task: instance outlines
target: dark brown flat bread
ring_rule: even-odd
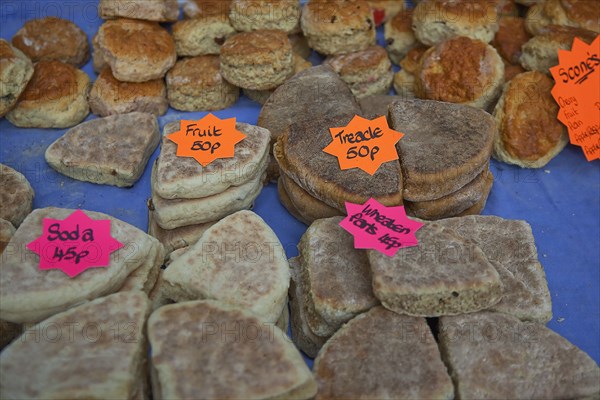
[[[124,187],[132,186],[141,176],[150,157],[156,148],[160,140],[159,126],[155,116],[145,113],[136,112],[127,114],[115,115],[91,120],[70,129],[61,137],[49,146],[45,154],[46,160],[52,168],[65,175],[78,180],[101,184],[107,184]]]
[[[295,209],[300,214],[301,214],[304,221],[308,221],[308,226],[317,219],[333,217],[339,215],[343,215],[343,212],[337,209],[332,207],[310,195],[293,180],[282,174],[280,177],[281,183]]]
[[[380,116],[388,116],[388,109],[390,104],[403,98],[401,96],[385,95],[372,95],[359,99],[359,104],[362,111],[361,116],[368,119],[372,119],[376,118]]]
[[[316,393],[316,383],[300,354],[282,331],[274,325],[264,323],[250,312],[221,303],[204,300],[164,306],[153,313],[148,322],[148,334],[152,348],[152,375],[153,391],[156,398],[171,399],[267,399],[284,398],[309,399]]]
[[[483,110],[461,105],[442,102],[421,100],[407,100],[393,103],[390,107],[390,117],[392,128],[405,134],[397,145],[402,167],[404,182],[404,198],[412,202],[438,199],[456,191],[470,182],[483,171],[490,159],[496,128],[493,118]]]
[[[292,216],[300,221],[306,225],[310,225],[313,221],[304,217],[295,206],[289,196],[280,177],[278,181],[277,187],[279,199],[281,203]]]
[[[315,221],[303,235],[298,246],[300,254],[298,258],[299,268],[297,277],[301,284],[303,299],[306,306],[307,316],[307,321],[311,330],[318,336],[331,336],[338,330],[343,323],[379,304],[372,290],[370,266],[366,251],[354,249],[354,237],[338,225],[344,217],[334,217]]]
[[[501,301],[503,287],[498,273],[479,247],[472,242],[465,240],[453,230],[431,223],[424,226],[417,231],[416,236],[420,245],[401,249],[392,257],[373,250],[368,252],[372,273],[374,294],[387,309],[403,314],[431,317],[443,315],[453,315],[486,309]]]
[[[303,290],[301,281],[297,277],[300,267],[297,258],[292,258],[288,260],[290,266],[292,279],[291,280],[288,294],[291,311],[291,327],[292,339],[295,345],[307,355],[311,358],[315,358],[321,348],[330,337],[325,337],[319,336],[313,333],[308,324],[307,319],[306,306],[304,300]]]
[[[353,115],[342,115],[317,118],[307,122],[290,126],[287,133],[279,137],[274,149],[274,153],[282,171],[288,178],[292,179],[310,195],[345,213],[345,201],[363,204],[371,197],[388,206],[402,204],[402,177],[399,161],[393,161],[382,164],[376,173],[372,176],[360,169],[341,170],[337,158],[322,151],[332,140],[329,128],[345,126],[352,119]]]
[[[0,164],[0,218],[8,220],[16,229],[32,210],[34,192],[28,180],[23,174],[4,164]]]
[[[493,175],[487,166],[475,179],[457,191],[439,199],[417,202],[411,202],[405,201],[406,211],[408,215],[422,219],[429,220],[436,220],[444,218],[454,217],[479,204],[483,197],[483,207],[493,184]]]
[[[268,129],[271,133],[273,140],[285,133],[291,124],[309,121],[316,117],[331,115],[349,115],[360,114],[360,108],[347,84],[329,67],[324,65],[310,68],[297,74],[275,90],[261,109],[257,125]]]
[[[313,370],[319,386],[316,399],[452,399],[454,389],[450,378],[442,361],[434,338],[424,318],[413,317],[396,314],[381,307],[377,307],[356,317],[340,329],[324,346],[315,361]]]
[[[541,324],[520,321],[516,317],[499,313],[482,312],[470,314],[439,318],[439,340],[442,356],[450,371],[456,390],[456,397],[462,399],[586,399],[598,398],[600,394],[600,368],[589,356],[562,337]]]
[[[143,398],[141,382],[146,378],[146,363],[147,347],[144,327],[152,306],[146,295],[139,291],[118,293],[94,300],[53,316],[34,326],[27,328],[22,336],[6,348],[0,355],[0,373],[2,380],[0,387],[0,397],[15,399],[132,399]]]
[[[510,314],[524,320],[529,320],[544,323],[548,322],[552,316],[552,304],[543,267],[539,262],[534,237],[530,226],[526,221],[514,220],[509,220],[494,216],[469,216],[435,221],[439,225],[450,228],[466,239],[474,241],[482,250],[486,256],[497,268],[504,286],[504,292],[502,300],[490,309]]]

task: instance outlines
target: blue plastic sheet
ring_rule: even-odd
[[[588,353],[596,362],[600,362],[600,162],[587,162],[579,147],[569,146],[545,167],[537,170],[525,170],[492,160],[491,167],[495,180],[484,214],[528,221],[532,226],[541,262],[545,269],[553,303],[553,317],[548,326]],[[16,128],[3,118],[0,122],[0,161],[22,172],[32,184],[36,194],[34,201],[34,208],[50,206],[87,209],[107,213],[145,230],[147,226],[146,200],[150,194],[150,167],[146,168],[145,173],[133,188],[126,189],[80,182],[58,174],[45,163],[44,154],[47,146],[62,135],[66,130]],[[96,11],[97,1],[0,1],[0,37],[9,40],[26,20],[53,15],[73,20],[92,38],[101,23]],[[254,209],[275,230],[289,257],[297,255],[296,246],[306,227],[289,215],[279,202],[275,185],[271,184],[264,189],[256,201]],[[235,117],[240,121],[255,124],[261,107],[243,96],[234,107],[214,113],[221,118]],[[166,123],[180,119],[198,119],[207,113],[183,113],[170,109],[166,115],[159,118],[161,129]],[[83,69],[95,80],[90,61]],[[149,167],[158,154],[158,149],[149,162]]]

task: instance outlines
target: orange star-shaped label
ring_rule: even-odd
[[[182,157],[191,157],[197,160],[202,166],[206,166],[217,159],[234,157],[234,151],[235,145],[247,136],[236,129],[236,118],[225,119],[221,119],[210,113],[198,121],[188,120],[181,120],[180,126],[180,130],[167,136],[169,139],[177,144],[177,150],[176,155]]]
[[[337,157],[342,170],[354,168],[359,168],[373,176],[382,163],[399,159],[395,145],[404,135],[389,128],[385,115],[371,120],[356,115],[347,126],[330,128],[330,132],[333,140],[323,151]]]
[[[588,161],[600,159],[600,36],[596,36],[595,40],[589,45],[577,38],[574,39],[571,50],[558,50],[559,65],[549,69],[555,81],[555,85],[552,91],[552,95],[560,107],[558,118],[568,129],[570,141],[573,145],[581,146]]]

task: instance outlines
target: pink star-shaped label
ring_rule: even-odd
[[[353,235],[355,248],[360,249],[373,249],[391,257],[401,248],[419,245],[414,233],[425,224],[407,218],[404,206],[397,206],[387,207],[372,198],[362,205],[346,202],[347,217],[340,222],[340,226]]]
[[[64,220],[48,218],[43,218],[43,234],[35,240],[27,244],[27,248],[36,253],[40,256],[39,270],[55,269],[59,269],[72,278],[78,275],[89,268],[104,267],[110,265],[110,254],[124,245],[111,236],[111,220],[92,220],[82,210],[77,210]]]

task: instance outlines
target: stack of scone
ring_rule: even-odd
[[[180,120],[165,125],[160,153],[155,163],[151,179],[152,195],[148,205],[150,212],[149,232],[166,245],[168,252],[178,248],[193,244],[207,228],[224,217],[239,210],[250,208],[263,187],[269,156],[270,133],[266,129],[243,123],[238,123],[236,128],[247,136],[234,147],[234,157],[218,159],[204,167],[193,158],[176,156],[177,145],[166,136],[180,130]]]

